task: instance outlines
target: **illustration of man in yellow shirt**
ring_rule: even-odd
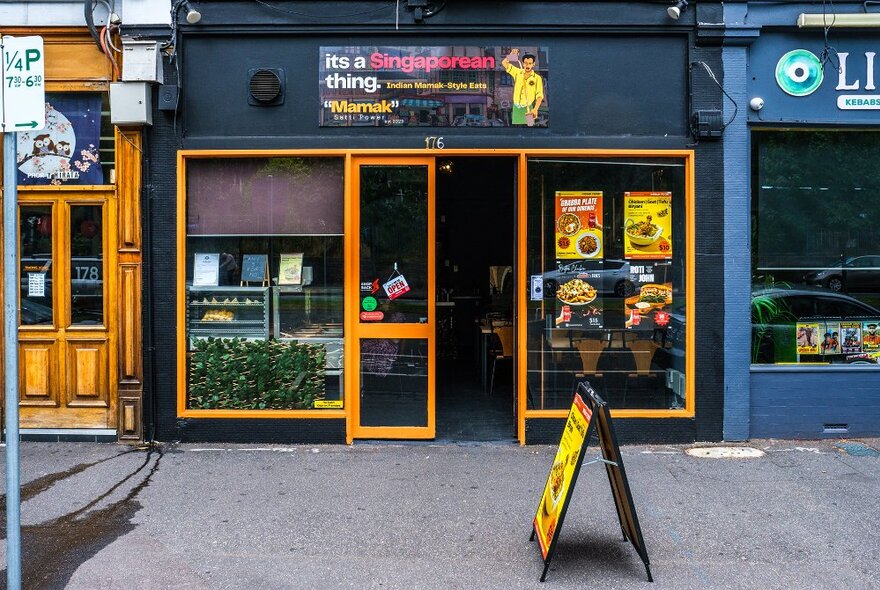
[[[505,71],[513,77],[514,82],[513,95],[512,124],[532,126],[538,115],[538,110],[544,98],[543,82],[541,76],[533,70],[536,59],[534,55],[526,53],[519,59],[519,49],[514,48],[502,62]],[[511,64],[511,60],[520,62],[521,68]]]

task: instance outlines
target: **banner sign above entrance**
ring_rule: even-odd
[[[426,47],[333,46],[320,48],[319,72],[320,126],[360,126],[507,127],[511,126],[548,127],[549,109],[546,91],[548,78],[548,51],[542,47],[490,47],[458,46]]]

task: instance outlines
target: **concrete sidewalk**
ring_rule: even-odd
[[[158,452],[132,451],[114,444],[22,443],[22,509],[25,588],[127,589],[420,588],[518,589],[523,588],[880,588],[880,464],[878,439],[847,446],[841,441],[752,441],[767,454],[756,459],[704,459],[688,456],[683,446],[626,446],[623,455],[656,582],[648,585],[642,563],[631,546],[622,541],[604,469],[596,463],[582,470],[546,583],[537,582],[543,566],[537,545],[528,541],[532,519],[555,448],[507,445],[357,444],[353,446],[278,446],[165,445]]]

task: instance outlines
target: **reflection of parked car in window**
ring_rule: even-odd
[[[862,292],[880,292],[880,255],[866,255],[847,258],[841,266],[814,271],[804,275],[804,282],[810,285],[823,286],[833,291]]]
[[[53,311],[51,307],[23,298],[20,304],[20,324],[25,326],[32,325],[51,325],[53,321]]]
[[[600,270],[590,269],[589,273],[598,273],[601,277],[601,284],[593,285],[600,293],[616,295],[620,297],[628,297],[634,293],[635,288],[630,278],[630,265],[628,261],[622,260],[606,259]],[[581,271],[573,270],[578,263],[563,266],[558,270],[544,273],[544,297],[554,297],[559,285],[578,276]]]
[[[876,319],[880,318],[880,311],[850,296],[823,289],[807,287],[793,288],[753,288],[751,309],[752,319],[752,363],[765,363],[797,362],[796,335],[796,323],[803,321],[813,322]],[[827,361],[845,362],[843,354],[834,359],[822,357]]]
[[[451,126],[456,127],[482,127],[487,126],[487,121],[483,115],[473,114],[464,115],[456,116],[453,121]]]

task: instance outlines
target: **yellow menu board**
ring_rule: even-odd
[[[624,258],[629,259],[672,259],[672,192],[624,192]]]
[[[575,472],[584,447],[584,442],[592,413],[579,394],[575,394],[572,406],[561,439],[534,521],[534,528],[538,538],[543,558],[547,559],[548,554],[563,518],[574,482]]]
[[[601,260],[603,256],[603,220],[602,199],[603,193],[599,191],[555,191],[556,247],[556,259],[594,259]]]

